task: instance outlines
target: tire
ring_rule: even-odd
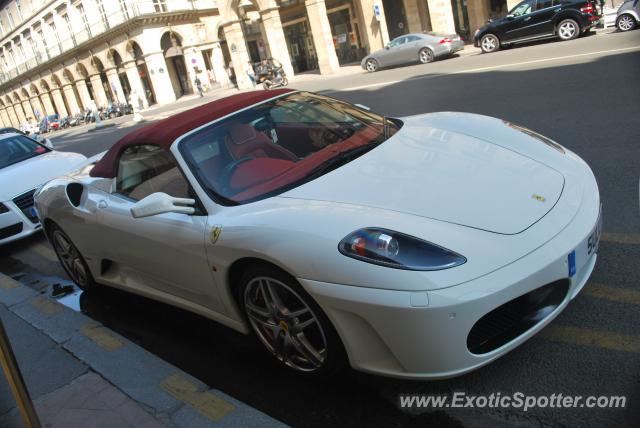
[[[240,307],[246,318],[254,337],[262,346],[282,367],[302,375],[316,377],[328,377],[337,373],[345,366],[346,355],[341,341],[335,329],[323,311],[295,279],[279,269],[266,265],[255,265],[245,271],[239,283],[237,299]]]
[[[378,61],[370,57],[365,63],[365,68],[368,72],[372,73],[377,71],[379,67]]]
[[[288,86],[288,80],[285,76],[282,81],[282,86]]]
[[[269,90],[271,87],[271,85],[265,81],[263,84],[264,91],[265,90]]]
[[[633,30],[637,26],[637,22],[633,16],[629,14],[621,14],[616,20],[616,28],[620,31],[624,32]]]
[[[498,37],[490,33],[483,36],[480,41],[480,46],[483,53],[491,53],[497,51],[500,47],[500,41]]]
[[[432,50],[428,48],[423,48],[419,51],[418,58],[419,62],[423,64],[429,63],[434,61],[435,57],[435,56]]]
[[[78,287],[85,291],[95,290],[97,285],[85,260],[66,233],[55,224],[50,227],[48,233],[50,241],[59,260],[62,266],[69,277]]]
[[[572,40],[576,38],[581,34],[581,30],[579,24],[575,20],[571,19],[565,19],[558,24],[557,29],[557,34],[561,41],[567,41]]]

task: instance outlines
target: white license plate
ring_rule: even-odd
[[[581,268],[584,264],[598,249],[600,238],[602,231],[602,209],[600,209],[598,220],[588,237],[575,249],[568,255],[568,263],[569,277],[573,277],[579,268]]]

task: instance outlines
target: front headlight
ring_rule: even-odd
[[[365,228],[353,232],[341,240],[338,247],[339,251],[346,256],[366,262],[392,268],[411,270],[427,271],[448,269],[463,264],[467,261],[465,257],[443,247],[409,235],[381,228]]]
[[[0,214],[1,214],[9,212],[9,210],[7,206],[2,203],[0,203]]]

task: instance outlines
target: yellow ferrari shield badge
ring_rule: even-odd
[[[211,243],[214,244],[216,243],[222,231],[222,225],[215,225],[212,229],[211,231],[210,238]]]

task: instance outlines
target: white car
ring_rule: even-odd
[[[51,143],[47,138],[44,143],[39,143],[30,138],[19,133],[10,133],[0,133],[0,245],[4,244],[23,238],[41,230],[41,225],[35,208],[33,195],[37,189],[48,181],[65,174],[81,166],[87,160],[82,154],[58,152],[52,149]]]
[[[105,284],[187,309],[255,337],[281,364],[301,373],[320,375],[332,374],[346,361],[355,369],[394,377],[432,379],[456,376],[486,364],[526,341],[558,315],[584,286],[595,265],[601,222],[599,190],[590,168],[577,155],[537,133],[495,118],[463,113],[438,113],[388,119],[359,106],[309,93],[281,90],[243,93],[211,103],[134,131],[114,145],[92,170],[48,183],[35,197],[48,236],[69,276],[86,291]]]

